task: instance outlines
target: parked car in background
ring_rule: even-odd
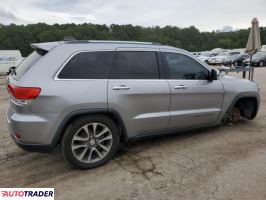
[[[199,55],[201,56],[198,56],[198,60],[199,59],[204,62],[208,64],[209,64],[208,60],[211,58],[212,54],[208,52],[203,52]]]
[[[226,52],[221,52],[223,53],[219,53],[218,55],[210,57],[209,61],[208,59],[209,64],[214,65],[219,64],[223,64],[224,61],[226,61],[228,53]]]
[[[231,57],[236,55],[240,55],[241,52],[239,51],[231,51],[227,52],[222,52],[220,53],[216,56],[212,57],[208,60],[211,65],[217,65],[215,64],[223,65],[228,64],[228,61],[231,60]]]
[[[64,157],[70,164],[83,169],[95,168],[109,161],[115,154],[119,147],[120,141],[141,138],[150,135],[166,134],[178,131],[219,125],[225,121],[240,116],[250,120],[254,118],[259,108],[259,96],[258,87],[255,82],[224,76],[200,61],[190,53],[181,49],[152,43],[117,41],[74,41],[42,43],[30,45],[35,49],[8,77],[8,90],[11,100],[6,116],[11,136],[18,146],[29,151],[50,152],[60,143]]]
[[[244,53],[240,54],[237,54],[233,55],[226,60],[224,64],[224,65],[228,65],[230,66],[232,65],[236,67],[237,66],[243,66],[243,62],[245,59],[249,59],[250,58],[248,54]]]
[[[228,49],[217,48],[213,49],[210,51],[208,52],[211,54],[219,54],[223,52],[227,52],[231,50]]]
[[[258,52],[252,56],[252,61],[251,65],[254,66],[256,66],[261,67],[266,66],[266,52]],[[250,58],[246,59],[244,61],[244,66],[250,65]]]

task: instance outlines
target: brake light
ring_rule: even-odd
[[[24,100],[36,99],[41,91],[41,88],[33,87],[19,87],[12,84],[8,84],[7,89],[10,95],[14,97],[15,99]]]
[[[19,133],[15,133],[15,137],[18,141],[19,140],[21,139],[21,135]]]

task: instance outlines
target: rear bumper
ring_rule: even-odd
[[[33,152],[47,153],[52,151],[51,145],[35,144],[30,144],[21,142],[18,140],[11,134],[12,139],[13,139],[17,146],[26,151]]]
[[[36,152],[43,152],[43,153],[52,151],[53,149],[51,144],[45,142],[44,138],[46,138],[46,136],[49,124],[44,118],[37,118],[33,115],[26,114],[26,115],[14,112],[11,108],[9,108],[6,113],[6,118],[10,134],[15,143],[22,149],[27,151]],[[19,139],[15,136],[18,132],[22,138]]]

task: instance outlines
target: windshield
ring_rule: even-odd
[[[36,51],[35,51],[31,53],[28,57],[24,59],[24,61],[19,64],[16,69],[16,75],[14,75],[14,78],[18,80],[22,77],[25,72],[29,70],[31,66],[35,64],[42,56],[41,54],[40,54]]]

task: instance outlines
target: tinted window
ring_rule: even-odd
[[[172,53],[164,53],[166,62],[167,62],[168,67],[169,71],[169,78],[172,79],[177,79],[204,80],[208,79],[208,70],[191,58],[187,56],[182,54]]]
[[[233,55],[239,55],[241,53],[239,52],[231,52],[228,54],[232,56]]]
[[[158,79],[159,77],[158,65],[157,60],[156,53],[154,52],[119,52],[118,55],[116,66],[116,70],[115,77],[119,79]]]
[[[19,80],[21,76],[22,77],[24,73],[30,69],[30,67],[34,65],[42,56],[43,55],[36,51],[35,51],[31,53],[28,57],[23,60],[21,64],[19,64],[16,70],[16,71],[15,79]]]
[[[111,66],[114,54],[113,52],[82,52],[84,53],[79,53],[73,57],[71,59],[65,66],[58,76],[58,78],[67,79],[104,79],[108,78],[108,74]]]

